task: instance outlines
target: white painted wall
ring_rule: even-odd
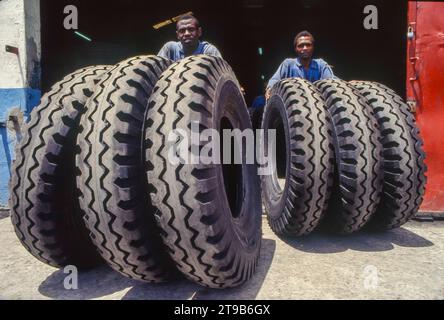
[[[22,88],[26,87],[26,60],[25,21],[24,0],[2,0],[0,3],[0,88]],[[6,44],[19,48],[20,58],[13,54],[6,52],[5,49]]]
[[[28,76],[32,73],[33,63],[28,60],[28,53],[27,45],[29,45],[29,41],[34,41],[36,55],[39,61],[41,56],[40,27],[40,5],[38,0],[0,0],[0,88],[22,88],[29,87],[29,81]],[[19,58],[14,54],[5,51],[5,45],[15,46],[19,48]]]

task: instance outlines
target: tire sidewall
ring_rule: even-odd
[[[253,253],[257,251],[260,245],[261,231],[261,212],[260,183],[255,164],[246,164],[245,148],[242,148],[242,196],[240,214],[236,217],[233,216],[225,189],[223,170],[223,159],[221,158],[221,164],[216,168],[217,190],[224,191],[219,193],[217,200],[220,211],[224,216],[225,220],[231,227],[233,234],[235,234],[239,244],[249,253]],[[214,127],[220,135],[222,144],[221,120],[225,117],[229,119],[234,128],[243,131],[247,129],[252,129],[251,123],[247,109],[236,79],[232,77],[229,73],[224,73],[218,80],[214,98],[213,115],[213,121]]]
[[[264,130],[261,144],[263,148],[268,148],[268,133],[267,131],[276,117],[281,117],[285,135],[286,157],[286,170],[285,185],[283,189],[280,189],[277,185],[277,172],[276,161],[272,162],[273,167],[271,175],[262,175],[261,178],[262,196],[265,201],[264,202],[265,207],[271,220],[277,220],[282,214],[285,208],[285,203],[288,196],[289,189],[288,176],[290,172],[290,143],[289,120],[285,104],[281,97],[277,93],[268,100],[263,117],[262,129]]]

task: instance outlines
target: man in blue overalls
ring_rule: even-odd
[[[307,31],[302,31],[296,35],[294,42],[294,47],[298,58],[290,58],[283,61],[283,62],[268,83],[266,93],[266,98],[268,99],[270,95],[270,90],[274,84],[283,79],[290,78],[303,78],[311,82],[314,82],[319,80],[333,78],[334,76],[332,69],[323,59],[312,59],[314,48],[314,43],[315,41],[313,35]]]
[[[204,41],[200,41],[200,37],[202,36],[202,29],[200,26],[198,19],[191,15],[184,15],[178,20],[176,27],[176,33],[179,41],[177,42],[172,41],[165,44],[158,53],[159,56],[175,61],[180,60],[188,56],[193,55],[203,54],[221,57],[219,50],[213,45]]]

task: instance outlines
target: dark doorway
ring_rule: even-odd
[[[204,39],[216,45],[231,65],[247,93],[247,103],[263,91],[263,86],[285,58],[294,56],[292,45],[295,34],[299,31],[306,29],[313,33],[316,39],[316,56],[321,57],[334,67],[336,75],[346,80],[357,79],[379,81],[391,87],[404,96],[405,88],[405,61],[407,1],[359,0],[348,1],[304,0],[285,1],[279,0],[239,0],[207,1],[202,0],[170,1],[116,0],[112,1],[70,0],[41,0],[42,31],[42,82],[44,91],[68,73],[83,66],[98,64],[114,64],[128,57],[141,54],[155,54],[165,42],[175,39],[175,26],[171,24],[158,30],[151,28],[157,23],[191,10],[199,18],[204,29]],[[63,26],[63,7],[71,4],[77,6],[79,13],[79,31],[91,38],[92,42],[86,41],[75,35],[73,30],[65,30]],[[368,4],[377,5],[379,16],[379,30],[367,30],[363,28],[364,8]]]

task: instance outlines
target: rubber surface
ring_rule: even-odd
[[[379,203],[382,189],[382,158],[379,128],[372,109],[361,95],[358,90],[346,82],[338,79],[319,80],[316,84],[321,91],[332,119],[336,166],[335,167],[335,179],[328,213],[325,220],[326,225],[333,230],[345,234],[355,232],[363,228],[375,212]]]
[[[379,83],[364,81],[352,81],[351,84],[355,86],[366,99],[373,109],[380,127],[383,149],[383,158],[384,162],[383,169],[383,192],[380,204],[370,226],[384,230],[396,228],[404,224],[417,213],[422,202],[425,191],[426,177],[425,153],[422,148],[423,144],[413,115],[406,104],[394,91]]]
[[[105,260],[113,268],[127,277],[148,282],[161,282],[167,280],[174,274],[175,268],[165,251],[154,220],[154,210],[146,193],[147,183],[143,168],[142,155],[142,137],[143,121],[148,99],[157,80],[171,62],[157,56],[138,56],[122,61],[103,77],[94,94],[88,102],[88,111],[82,120],[83,130],[78,137],[79,153],[75,160],[78,169],[77,186],[81,191],[80,202],[85,214],[85,220],[94,242]]]
[[[90,267],[102,261],[88,236],[88,232],[83,223],[75,191],[74,152],[80,117],[85,111],[85,103],[92,94],[97,83],[110,66],[96,66],[75,71],[53,86],[50,91],[43,96],[40,105],[32,111],[29,123],[25,126],[22,140],[17,147],[10,185],[10,199],[11,217],[17,236],[28,251],[41,261],[55,267],[62,267],[68,265],[75,265],[80,268]]]
[[[190,279],[204,286],[216,288],[224,288],[239,285],[251,278],[257,265],[261,240],[261,207],[259,180],[254,163],[248,164],[244,160],[238,165],[220,165],[216,161],[206,164],[202,161],[195,163],[191,161],[171,161],[171,151],[177,139],[181,140],[188,137],[192,130],[196,134],[203,134],[206,129],[222,130],[231,128],[244,130],[252,127],[239,85],[233,72],[227,63],[219,58],[201,55],[188,57],[172,65],[162,76],[157,85],[151,98],[146,120],[145,146],[146,150],[146,166],[152,201],[156,208],[156,219],[162,230],[163,239],[180,271]],[[205,144],[200,141],[191,142],[190,149],[197,148],[200,152]],[[189,156],[187,144],[184,153]],[[193,130],[193,123],[197,128]]]
[[[276,154],[285,159],[277,159],[276,163],[281,163],[281,168],[276,168],[271,175],[261,175],[263,200],[267,213],[270,226],[275,233],[283,235],[295,236],[308,235],[316,228],[327,208],[330,189],[333,177],[334,153],[329,120],[322,96],[314,85],[304,79],[285,79],[274,85],[271,91],[271,96],[265,108],[262,126],[264,133],[262,144],[267,149],[268,143],[273,144],[268,139],[268,129],[282,130],[277,136],[277,147],[285,150],[277,150]],[[279,173],[285,184],[282,188],[278,182]]]

